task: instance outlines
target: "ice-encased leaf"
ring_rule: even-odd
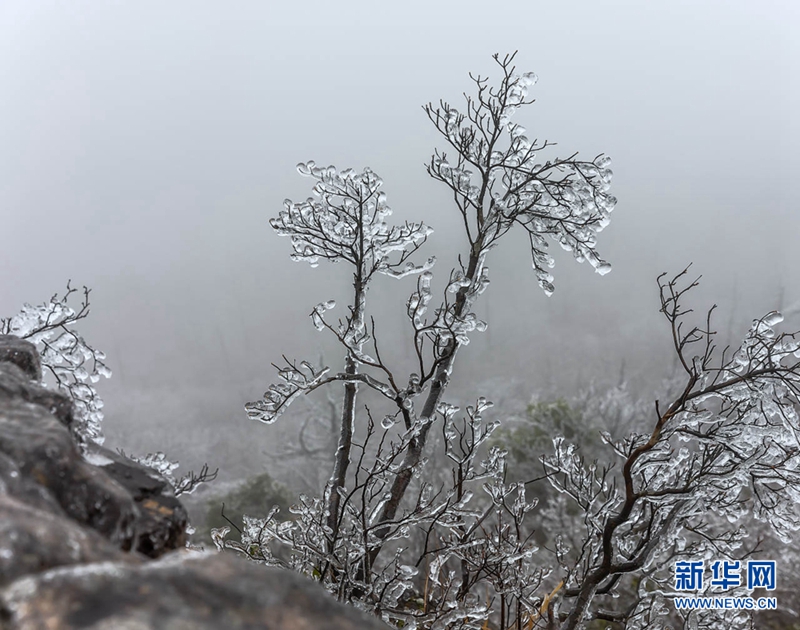
[[[762,318],[762,322],[767,326],[771,327],[775,326],[783,321],[784,317],[780,312],[776,311],[772,311],[766,315]]]
[[[316,386],[329,371],[328,367],[317,368],[309,363],[304,361],[299,364],[293,363],[287,361],[286,365],[278,370],[280,382],[270,385],[260,401],[246,403],[245,408],[249,417],[270,425],[282,415],[291,403],[295,399],[302,393]]]

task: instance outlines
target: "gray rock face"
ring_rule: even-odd
[[[140,630],[154,628],[165,630],[237,630],[241,629],[294,630],[324,629],[329,630],[385,630],[387,626],[353,608],[339,604],[316,584],[296,574],[255,564],[228,554],[197,554],[177,552],[160,560],[137,566],[108,562],[67,569],[57,569],[17,582],[0,594],[0,605],[9,619],[9,626],[17,630],[64,630],[74,628],[93,630]]]
[[[53,497],[67,515],[76,521],[102,534],[125,551],[133,547],[136,535],[135,523],[138,513],[134,500],[122,487],[100,470],[84,461],[72,439],[69,430],[42,406],[14,399],[0,406],[0,452],[14,463],[23,477],[40,485]],[[0,381],[4,375],[0,367]]]
[[[16,338],[0,335],[0,630],[61,630],[84,628],[99,630],[279,629],[288,630],[343,630],[387,628],[381,622],[333,600],[318,584],[292,573],[255,564],[228,554],[198,554],[185,551],[187,515],[168,482],[156,472],[105,448],[90,444],[83,455],[71,435],[72,409],[70,399],[41,385],[41,366],[34,346]]]
[[[40,357],[34,345],[13,335],[0,335],[0,363],[9,363],[17,365],[27,375],[29,379],[38,382],[42,379],[42,371]]]
[[[93,465],[84,460],[75,444],[68,428],[72,413],[69,399],[30,380],[16,364],[0,363],[0,483],[4,484],[8,493],[42,509],[65,515],[103,535],[123,550],[134,549],[152,558],[185,545],[188,518],[183,507],[174,496],[168,482],[154,471],[101,447],[90,445],[88,454],[106,465]],[[19,349],[16,356],[26,356]]]
[[[10,496],[0,494],[0,586],[6,585],[17,578],[59,566],[113,560],[123,563],[141,563],[139,555],[125,553],[95,531],[82,527],[70,519],[36,508]]]
[[[91,444],[89,448],[89,459],[95,461],[97,466],[131,495],[139,510],[137,525],[138,538],[135,550],[153,558],[158,557],[167,551],[185,547],[188,516],[186,509],[174,495],[172,488],[164,478],[153,470],[107,449]]]
[[[67,428],[71,427],[73,420],[72,404],[69,398],[55,391],[48,389],[36,382],[30,380],[25,372],[16,364],[0,362],[0,402],[19,402],[23,401],[33,403],[54,416]]]

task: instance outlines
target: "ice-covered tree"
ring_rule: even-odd
[[[443,401],[459,347],[469,342],[469,333],[486,328],[472,307],[489,282],[486,258],[514,226],[524,229],[530,238],[532,261],[539,284],[547,294],[552,293],[552,257],[547,253],[548,237],[603,274],[611,268],[595,251],[596,234],[607,225],[615,199],[607,193],[611,174],[606,156],[587,161],[571,157],[545,160],[539,157],[551,144],[529,139],[522,126],[510,121],[516,110],[531,103],[527,93],[536,76],[516,74],[511,56],[495,57],[503,76],[494,89],[485,78],[473,77],[477,95],[467,97],[464,112],[444,102],[424,107],[427,115],[456,154],[451,165],[446,152],[437,150],[427,167],[430,175],[450,188],[463,222],[468,247],[451,273],[441,302],[429,315],[433,292],[432,258],[420,266],[408,260],[431,231],[421,223],[389,227],[384,220],[388,215],[380,180],[368,169],[360,174],[301,163],[299,171],[316,179],[315,197],[298,204],[287,201],[282,213],[270,223],[279,234],[292,238],[293,258],[316,264],[319,260],[344,261],[353,266],[353,297],[346,316],[335,325],[326,321],[326,311],[335,306],[329,302],[318,304],[310,314],[315,327],[332,332],[347,351],[344,369],[334,375],[307,362],[288,362],[279,368],[280,383],[270,386],[263,399],[246,406],[250,417],[272,423],[295,397],[336,381],[345,382],[340,435],[333,471],[322,500],[307,502],[305,541],[311,545],[310,527],[317,522],[319,556],[308,565],[335,589],[366,600],[376,593],[373,577],[382,549],[406,527],[396,527],[402,505],[415,474],[419,474],[430,429],[436,424],[452,426],[447,439],[455,439],[454,408]],[[366,325],[366,287],[376,272],[398,277],[417,275],[417,285],[406,306],[418,370],[402,378],[381,357],[373,323]],[[367,440],[355,442],[356,386],[360,384],[378,391],[395,408],[382,419],[380,430],[370,420],[366,438],[401,426],[397,440],[369,452]],[[473,458],[493,427],[478,431],[485,399],[468,412],[462,428],[475,442],[461,455],[462,478],[453,490],[456,504],[468,496],[464,474],[474,475]],[[352,483],[361,487],[360,511],[370,510],[369,526],[360,528],[363,543],[354,574],[349,572],[340,555],[354,556],[341,530],[354,505]],[[481,475],[497,478],[503,467],[499,450]],[[347,473],[354,447],[359,451],[357,468],[349,484]],[[468,592],[465,584],[459,587],[462,600]],[[366,456],[375,463],[364,469]]]
[[[313,162],[298,165],[299,174],[315,178],[314,197],[300,203],[285,200],[283,212],[269,223],[279,235],[290,237],[293,249],[292,259],[316,266],[320,258],[335,262],[344,261],[353,267],[353,295],[348,314],[334,326],[325,321],[325,312],[335,307],[334,300],[318,304],[311,313],[312,322],[318,330],[330,330],[347,350],[344,368],[341,374],[326,378],[327,368],[316,370],[308,361],[299,364],[288,362],[278,370],[282,383],[270,387],[262,400],[247,405],[248,415],[267,423],[273,422],[297,395],[332,381],[344,381],[345,396],[342,405],[340,432],[333,471],[326,492],[325,504],[329,515],[328,524],[334,535],[338,527],[340,492],[344,486],[351,455],[355,420],[357,383],[361,381],[387,392],[392,385],[383,384],[367,374],[359,374],[359,365],[384,370],[376,344],[373,358],[363,351],[365,344],[374,339],[374,327],[370,332],[366,320],[366,297],[370,282],[376,273],[398,278],[424,272],[433,265],[433,259],[420,266],[407,260],[425,241],[431,230],[422,223],[389,226],[386,221],[391,214],[380,178],[368,168],[360,174],[349,168],[340,172],[333,167],[319,167]]]
[[[372,173],[301,164],[298,171],[316,180],[313,197],[299,204],[287,201],[272,228],[292,240],[293,258],[315,264],[321,259],[344,262],[353,268],[353,300],[337,323],[330,322],[331,301],[316,305],[310,315],[315,328],[332,334],[346,351],[341,370],[288,360],[278,368],[279,382],[246,408],[251,417],[270,424],[299,396],[339,383],[344,389],[333,469],[321,497],[300,495],[292,520],[282,520],[275,509],[264,517],[245,516],[240,540],[228,540],[226,527],[212,532],[217,547],[234,549],[258,561],[287,567],[318,578],[337,597],[373,612],[401,628],[580,628],[593,620],[633,629],[663,626],[671,560],[719,552],[743,558],[755,551],[740,520],[750,509],[779,535],[787,536],[798,524],[792,502],[799,486],[797,427],[798,346],[791,335],[775,335],[776,313],[757,321],[738,353],[716,352],[710,324],[685,330],[684,272],[668,282],[660,279],[662,309],[672,329],[676,355],[686,379],[672,401],[656,404],[654,420],[639,418],[646,431],[611,436],[625,427],[606,427],[596,436],[592,454],[605,445],[607,456],[589,460],[562,436],[556,436],[535,480],[508,482],[505,451],[491,441],[498,422],[485,418],[493,404],[482,396],[462,410],[445,399],[460,348],[487,325],[473,312],[489,281],[487,259],[511,229],[526,230],[537,282],[548,296],[554,290],[548,241],[553,241],[604,275],[610,268],[596,250],[596,236],[608,223],[615,200],[609,193],[609,159],[545,158],[550,142],[533,140],[511,116],[533,101],[527,96],[535,75],[516,73],[512,56],[494,56],[502,74],[496,87],[478,75],[462,110],[444,102],[423,108],[450,149],[436,151],[427,166],[430,176],[450,188],[467,245],[450,271],[437,304],[433,288],[432,258],[420,265],[410,260],[431,230],[421,223],[391,226],[379,179]],[[416,278],[406,306],[415,370],[404,374],[380,352],[377,323],[368,315],[367,288],[377,274]],[[726,616],[710,612],[680,619],[690,628],[731,622],[741,611]],[[538,510],[530,491],[533,484],[548,484],[558,493]],[[376,391],[380,403],[358,404],[358,387]],[[538,545],[534,533],[542,528],[552,537]]]
[[[746,559],[758,549],[761,540],[747,534],[754,517],[787,543],[800,526],[800,452],[798,407],[800,387],[800,347],[795,334],[777,334],[774,328],[783,318],[775,311],[755,321],[740,347],[734,351],[717,349],[710,311],[702,325],[687,327],[686,319],[692,311],[681,302],[686,292],[697,286],[697,281],[686,282],[686,270],[671,279],[659,278],[662,311],[670,325],[675,352],[684,375],[677,394],[666,404],[656,400],[654,418],[645,432],[615,438],[607,432],[600,433],[617,458],[604,464],[584,460],[575,445],[556,438],[554,454],[543,459],[545,475],[553,486],[580,507],[583,522],[579,548],[564,554],[560,569],[566,580],[561,608],[568,612],[561,629],[579,628],[589,618],[617,620],[629,628],[663,628],[668,612],[667,597],[673,593],[675,560]],[[741,611],[691,613],[685,620],[687,628],[751,627],[750,613]],[[605,611],[599,606],[614,602],[609,597],[618,595],[625,579],[636,584],[624,610]]]
[[[487,254],[513,226],[518,225],[529,235],[533,265],[540,284],[547,294],[553,292],[552,277],[547,270],[554,263],[547,251],[549,237],[603,274],[611,268],[595,251],[596,234],[607,225],[615,199],[607,193],[611,176],[608,157],[600,156],[593,161],[578,161],[575,155],[540,162],[539,153],[551,144],[529,139],[523,127],[510,121],[517,109],[531,103],[527,91],[537,78],[532,74],[516,75],[512,55],[495,59],[504,73],[498,88],[490,88],[486,78],[474,77],[478,96],[467,98],[464,113],[444,102],[424,107],[429,118],[457,154],[452,166],[438,149],[427,168],[431,176],[451,188],[469,244],[463,263],[451,271],[443,301],[430,318],[426,316],[432,297],[430,263],[418,265],[405,261],[431,231],[421,223],[390,228],[384,223],[385,199],[378,191],[381,181],[368,169],[358,176],[350,169],[339,174],[334,167],[322,168],[312,163],[298,165],[299,173],[316,177],[315,198],[297,205],[287,201],[283,212],[270,223],[278,233],[292,238],[293,258],[316,264],[320,258],[349,261],[355,268],[353,300],[348,317],[335,328],[323,317],[331,302],[317,305],[311,315],[316,328],[332,330],[349,352],[346,369],[331,377],[307,364],[288,364],[279,372],[282,382],[271,387],[262,400],[246,406],[250,416],[271,423],[297,395],[337,379],[347,382],[345,393],[354,391],[355,382],[363,382],[394,402],[408,429],[418,423],[420,430],[404,459],[403,471],[398,476],[380,520],[392,520],[410,480],[410,472],[420,460],[429,429],[450,377],[458,347],[468,342],[468,333],[485,328],[472,311],[472,305],[488,284]],[[417,288],[407,303],[407,311],[414,330],[413,344],[420,366],[403,387],[380,357],[376,341],[364,324],[366,285],[376,271],[399,277],[419,273]],[[346,394],[341,449],[349,448],[353,394]],[[375,370],[379,375],[357,374],[358,365]],[[375,358],[363,354],[364,344],[372,342]],[[414,400],[423,397],[420,412],[414,410]],[[390,264],[389,255],[399,252],[399,258]]]

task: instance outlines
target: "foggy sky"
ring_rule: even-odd
[[[615,269],[604,277],[556,252],[555,295],[547,299],[538,288],[520,235],[490,257],[492,284],[478,312],[489,317],[490,330],[469,347],[470,365],[459,369],[464,380],[511,376],[530,380],[532,390],[547,378],[568,383],[606,369],[663,361],[651,354],[666,331],[659,319],[655,275],[678,271],[691,261],[705,280],[692,298],[699,312],[718,301],[722,323],[741,333],[747,322],[784,302],[800,301],[799,209],[795,190],[798,168],[798,31],[800,5],[790,1],[522,2],[360,2],[56,2],[5,0],[0,4],[0,316],[16,314],[23,302],[39,303],[71,282],[92,287],[93,311],[80,329],[89,342],[107,353],[114,377],[97,385],[106,402],[107,433],[130,437],[140,421],[152,432],[153,445],[180,445],[170,426],[248,425],[240,404],[259,397],[273,376],[270,366],[282,353],[301,358],[340,352],[315,331],[306,317],[313,305],[345,291],[348,278],[343,268],[313,268],[288,261],[289,243],[273,235],[267,221],[288,197],[298,201],[310,195],[310,182],[294,171],[298,161],[375,170],[384,180],[389,203],[400,219],[423,220],[436,230],[423,254],[437,253],[439,277],[446,276],[461,243],[458,220],[445,189],[428,178],[422,166],[441,143],[420,105],[443,98],[457,105],[472,88],[468,72],[498,77],[490,55],[518,50],[517,68],[537,72],[536,103],[515,115],[531,136],[558,142],[553,154],[611,155],[617,205],[598,248]],[[394,344],[403,330],[402,304],[413,285],[400,283],[373,289],[387,340]]]

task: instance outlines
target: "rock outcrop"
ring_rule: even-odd
[[[14,628],[21,630],[64,630],[74,628],[126,630],[156,628],[167,630],[202,629],[339,630],[388,628],[353,608],[340,605],[302,576],[278,569],[260,566],[226,554],[198,554],[195,558],[190,554],[171,554],[161,560],[136,566],[112,562],[96,563],[77,569],[59,569],[16,581],[0,595],[2,606],[14,619]]]
[[[73,419],[71,400],[41,384],[41,364],[34,345],[11,336],[0,336],[0,630],[93,628],[97,629],[199,629],[238,628],[292,629],[328,628],[332,630],[386,628],[382,623],[330,598],[318,585],[296,574],[260,566],[229,554],[189,552],[185,548],[188,515],[165,478],[154,471],[108,449],[92,444],[82,453],[70,432]]]

